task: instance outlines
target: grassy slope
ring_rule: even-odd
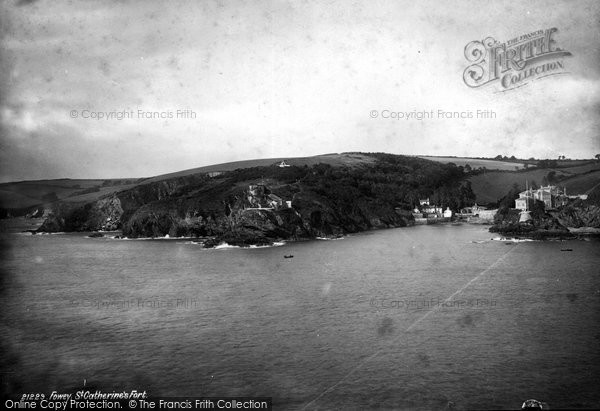
[[[321,163],[329,164],[333,166],[354,165],[374,162],[374,158],[359,154],[344,153],[342,154],[327,154],[308,157],[282,158],[258,159],[233,162],[195,168],[153,177],[144,182],[155,182],[170,178],[184,176],[197,173],[204,173],[222,171],[231,171],[237,169],[274,165],[284,160],[288,165],[302,166],[307,165],[309,166]]]

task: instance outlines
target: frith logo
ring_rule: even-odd
[[[558,47],[554,38],[557,28],[552,28],[544,30],[540,30],[514,38],[503,43],[499,43],[492,36],[480,41],[473,41],[467,44],[464,51],[465,57],[471,64],[464,70],[463,79],[467,86],[474,88],[494,83],[499,82],[503,91],[523,86],[532,80],[553,75],[566,73],[564,61],[564,57],[571,56],[571,53]]]

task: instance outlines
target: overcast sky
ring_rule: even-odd
[[[137,1],[40,1],[6,0],[0,7],[1,30],[0,163],[2,181],[50,178],[103,178],[148,176],[211,164],[252,158],[291,157],[348,151],[382,151],[391,153],[468,156],[493,156],[589,158],[600,152],[600,2],[596,1],[350,1]],[[556,26],[556,44],[573,55],[564,59],[566,74],[547,77],[510,91],[500,93],[497,85],[472,89],[464,85],[463,72],[468,65],[463,52],[467,43],[490,36],[501,42],[524,34]],[[452,119],[396,120],[382,118],[382,111],[441,110],[452,111],[494,110],[496,119]],[[125,112],[135,112],[126,120],[85,118],[95,112]],[[175,118],[159,119],[138,118],[138,110],[171,113]],[[192,110],[197,118],[176,118],[177,110]]]

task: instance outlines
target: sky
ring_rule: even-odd
[[[493,157],[499,154],[524,158],[591,158],[600,151],[600,2],[596,1],[301,1],[114,1],[6,0],[0,3],[0,182],[52,178],[99,178],[144,177],[212,164],[258,158],[293,157],[352,151],[451,156]],[[467,87],[462,76],[469,63],[465,57],[465,45],[490,36],[500,42],[554,26],[556,45],[572,54],[563,59],[564,73],[535,80],[505,92],[497,83],[476,88]],[[432,112],[431,118],[391,118],[393,113]],[[474,118],[440,117],[439,112],[472,113]],[[492,118],[476,118],[477,110],[490,110]]]

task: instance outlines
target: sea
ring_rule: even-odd
[[[371,231],[336,239],[281,243],[271,247],[206,249],[190,239],[117,239],[110,233],[101,238],[90,238],[88,233],[31,234],[4,222],[2,232],[1,357],[3,394],[67,392],[84,387],[105,392],[146,391],[149,395],[168,397],[208,397],[231,396],[272,397],[274,410],[346,410],[519,409],[525,400],[536,399],[550,408],[600,408],[600,241],[589,238],[565,241],[519,241],[497,238],[486,226],[462,224],[430,225]]]

